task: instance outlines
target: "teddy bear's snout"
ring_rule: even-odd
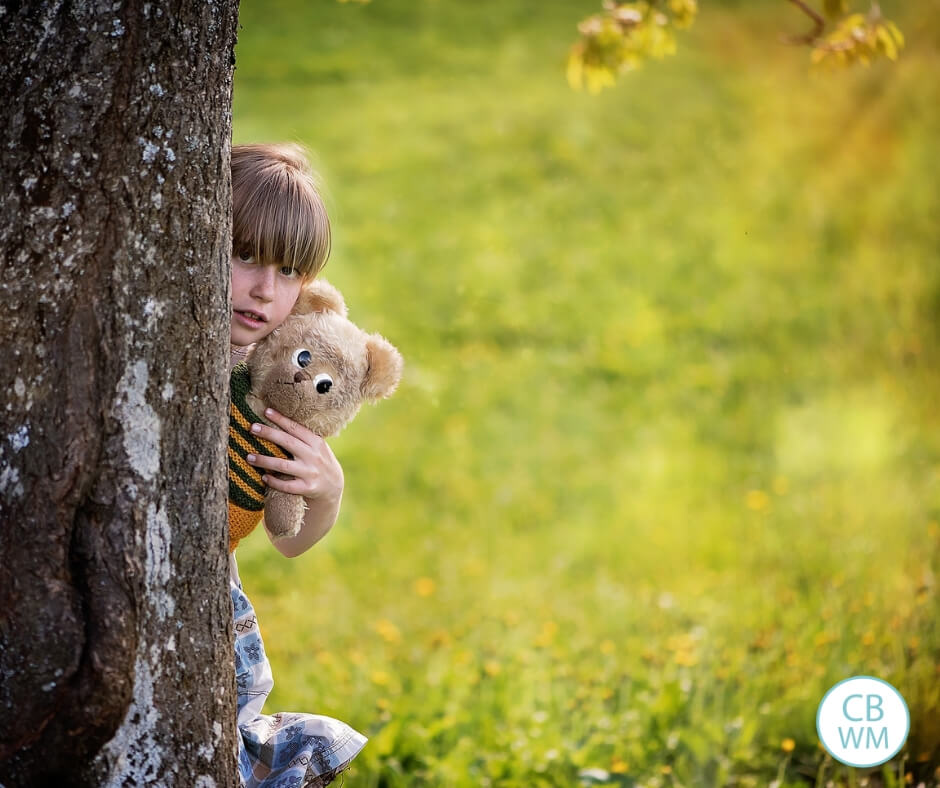
[[[294,376],[294,383],[298,383],[308,382],[311,380],[310,376],[303,371],[298,371]]]

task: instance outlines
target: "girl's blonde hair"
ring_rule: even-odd
[[[233,146],[231,156],[233,203],[233,254],[251,256],[265,264],[275,263],[293,268],[306,279],[313,279],[326,263],[331,247],[331,233],[329,219],[318,189],[317,177],[310,167],[305,150],[299,144],[250,144]]]

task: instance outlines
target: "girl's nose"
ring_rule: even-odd
[[[269,301],[273,299],[275,290],[276,267],[271,265],[260,265],[256,269],[251,291],[251,295],[261,300]]]

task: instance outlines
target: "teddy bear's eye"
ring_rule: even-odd
[[[294,364],[302,368],[306,367],[311,363],[312,355],[309,350],[301,349],[294,352],[292,360]]]
[[[325,394],[329,392],[333,384],[332,378],[327,373],[319,373],[314,379],[315,387],[318,393]]]

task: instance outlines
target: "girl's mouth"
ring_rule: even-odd
[[[268,320],[262,315],[249,310],[235,310],[234,313],[241,323],[251,328],[259,328]]]

